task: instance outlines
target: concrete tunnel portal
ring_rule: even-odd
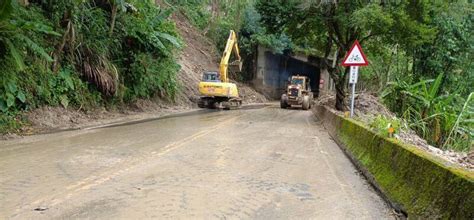
[[[256,72],[252,81],[255,88],[269,98],[279,99],[282,93],[285,91],[289,77],[296,75],[307,76],[310,80],[311,89],[316,97],[319,95],[319,85],[321,77],[321,73],[318,60],[312,60],[307,57],[294,55],[282,54],[276,54],[264,48],[259,47],[256,63]]]

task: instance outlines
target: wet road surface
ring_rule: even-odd
[[[12,141],[0,141],[0,219],[97,219],[145,219],[149,218],[198,219],[391,219],[390,210],[383,201],[370,187],[326,132],[315,120],[310,111],[279,109],[277,105],[262,108],[227,111],[201,111],[197,113],[126,125],[34,136]]]

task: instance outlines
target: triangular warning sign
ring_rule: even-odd
[[[342,66],[366,66],[368,65],[368,61],[365,55],[362,50],[360,45],[358,41],[356,40],[352,46],[352,47],[350,50],[346,55],[343,62],[342,61]]]

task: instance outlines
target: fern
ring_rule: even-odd
[[[18,38],[19,39],[23,42],[24,42],[25,46],[33,52],[41,56],[49,62],[52,62],[53,60],[48,54],[45,49],[36,43],[26,36],[24,35],[19,35]]]
[[[53,31],[51,27],[38,21],[29,21],[24,19],[22,15],[24,14],[28,14],[28,12],[20,13],[25,9],[10,0],[0,2],[0,43],[5,45],[8,49],[9,55],[12,57],[16,67],[22,71],[25,67],[24,61],[25,53],[22,51],[26,48],[50,62],[54,61],[47,53],[45,48],[40,45],[29,38],[28,35],[40,33],[54,35],[59,35],[58,33]]]

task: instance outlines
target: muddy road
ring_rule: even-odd
[[[253,108],[231,111],[205,111],[143,122],[103,128],[56,133],[0,142],[0,219],[68,219],[72,218],[129,219],[165,218],[180,219],[238,218],[247,219],[391,219],[390,210],[383,201],[360,175],[327,133],[315,120],[310,111],[283,110],[274,105],[260,108]]]

